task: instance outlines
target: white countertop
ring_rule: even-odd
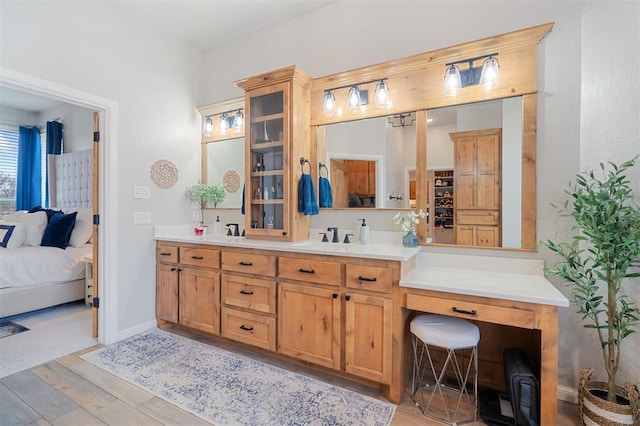
[[[450,255],[422,253],[416,260],[416,267],[405,273],[400,281],[400,286],[404,287],[467,295],[565,307],[569,306],[569,301],[555,286],[544,277],[542,267],[542,261],[491,257]],[[452,264],[461,265],[453,268]]]
[[[361,245],[357,243],[346,244],[340,243],[323,243],[318,241],[284,242],[248,239],[241,237],[229,237],[225,236],[215,237],[211,234],[200,236],[193,235],[192,227],[186,226],[155,226],[154,240],[202,244],[209,244],[229,247],[258,249],[338,256],[388,260],[405,261],[409,260],[421,251],[421,247],[411,248],[406,248],[399,244],[377,244]]]

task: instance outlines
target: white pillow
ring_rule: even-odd
[[[25,227],[23,223],[16,223],[2,222],[0,225],[0,246],[9,249],[13,249],[18,247],[22,245],[24,241],[26,235],[26,231]]]
[[[75,225],[70,238],[69,244],[74,247],[80,247],[86,244],[91,239],[93,231],[93,213],[91,208],[74,208],[76,209],[65,210],[64,213],[67,214],[77,212],[76,221]]]
[[[48,222],[47,214],[43,211],[39,211],[34,213],[28,213],[24,211],[20,211],[5,217],[5,220],[18,223],[23,223],[25,226],[26,235],[23,243],[21,244],[28,246],[40,246],[44,232]]]

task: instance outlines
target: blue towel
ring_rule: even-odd
[[[243,184],[242,196],[241,213],[243,216],[245,213],[245,184]]]
[[[307,215],[315,215],[319,213],[319,210],[315,195],[315,192],[311,175],[303,173],[299,181],[298,196],[298,211]]]
[[[327,208],[332,208],[333,204],[332,191],[329,180],[325,177],[320,176],[319,179],[319,193],[320,207]]]

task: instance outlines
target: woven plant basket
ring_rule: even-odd
[[[640,426],[640,399],[637,386],[625,382],[625,387],[616,386],[616,393],[619,399],[628,403],[617,403],[606,401],[607,387],[607,383],[598,381],[588,381],[594,369],[583,369],[582,375],[579,381],[579,408],[581,425],[590,426],[603,426],[626,425]],[[605,399],[602,397],[597,395],[603,395]]]

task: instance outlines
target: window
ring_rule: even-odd
[[[17,127],[13,128],[5,128],[0,128],[0,217],[10,214],[15,212],[16,198],[17,165],[18,159],[18,139],[19,135]],[[41,205],[45,205],[46,150],[46,134],[41,132],[41,145],[42,159],[41,164],[43,180]]]

